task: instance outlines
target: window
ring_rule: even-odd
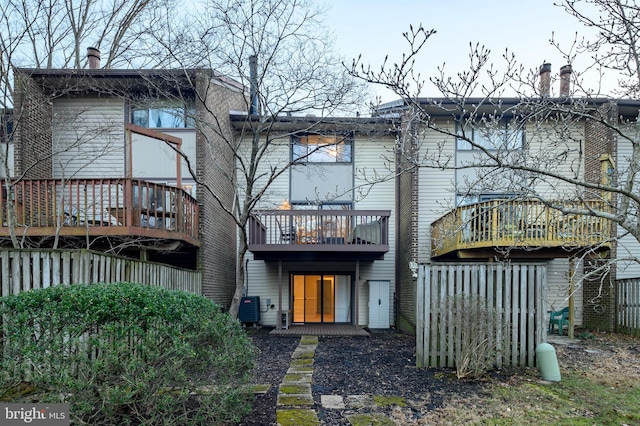
[[[131,123],[146,128],[195,128],[195,123],[194,117],[195,113],[195,108],[191,102],[186,104],[180,101],[174,101],[166,100],[161,102],[157,102],[150,106],[133,106],[131,113]]]
[[[305,163],[350,163],[352,160],[352,139],[350,136],[338,135],[333,136],[325,135],[305,135],[303,136],[294,136],[292,139],[292,157],[294,161]]]
[[[466,137],[471,139],[478,146],[474,146],[465,139],[457,138],[457,150],[477,150],[481,147],[490,150],[517,150],[522,148],[524,141],[524,133],[522,128],[516,120],[503,120],[497,123],[472,123],[469,121],[464,122],[464,132]],[[462,135],[462,129],[458,123],[458,134]]]

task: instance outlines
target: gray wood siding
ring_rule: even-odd
[[[52,130],[53,172],[54,178],[85,178],[108,177],[123,177],[125,161],[124,150],[124,101],[113,98],[84,97],[71,99],[59,99],[54,102],[54,110]]]
[[[631,278],[640,277],[640,242],[632,236],[628,235],[620,237],[617,248],[617,259],[636,259],[636,261],[626,260],[620,260],[617,265],[616,276],[617,279]],[[630,142],[618,137],[618,157],[617,164],[618,170],[621,175],[618,182],[624,182],[627,175],[626,171],[628,168],[632,153],[632,146]],[[635,185],[636,192],[640,187],[640,176]],[[625,231],[619,227],[617,229],[617,235],[622,235]]]

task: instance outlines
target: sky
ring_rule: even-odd
[[[335,38],[335,45],[349,63],[361,53],[363,63],[378,69],[387,53],[391,59],[399,60],[407,45],[401,34],[409,30],[409,25],[417,26],[421,24],[426,28],[438,31],[429,40],[417,62],[422,76],[431,76],[437,73],[437,66],[444,64],[448,74],[454,74],[468,67],[469,42],[478,43],[489,48],[496,65],[501,63],[501,56],[507,48],[526,69],[537,69],[543,62],[552,63],[552,76],[557,74],[566,61],[560,53],[549,42],[553,33],[563,46],[570,46],[576,36],[586,34],[584,27],[551,0],[486,0],[482,1],[466,0],[395,0],[391,1],[371,0],[319,0],[329,8],[326,23]],[[396,95],[385,89],[379,88],[375,92],[385,102],[397,99]],[[438,96],[432,85],[424,90],[422,96]],[[581,64],[577,60],[573,65],[574,69]]]

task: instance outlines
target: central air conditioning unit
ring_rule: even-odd
[[[258,323],[260,319],[260,300],[259,296],[246,296],[241,299],[238,315],[240,322],[245,323]]]

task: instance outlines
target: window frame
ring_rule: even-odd
[[[151,129],[195,129],[195,100],[189,100],[185,101],[174,99],[165,98],[163,99],[157,99],[147,103],[142,102],[138,103],[133,103],[130,108],[129,119],[132,124]],[[181,124],[170,126],[159,126],[155,125],[157,119],[152,115],[155,115],[162,120],[162,117],[168,117],[171,124]],[[137,114],[141,115],[139,119],[135,118]],[[180,123],[176,123],[179,119]]]
[[[456,121],[456,134],[461,136],[461,126],[465,127],[469,126],[469,130],[465,131],[467,135],[471,134],[470,138],[476,144],[489,151],[498,151],[502,150],[511,151],[516,151],[524,149],[525,144],[526,128],[516,128],[515,132],[508,127],[517,119],[512,118],[504,118],[499,121],[497,127],[493,131],[500,133],[500,146],[490,143],[493,138],[488,138],[479,131],[483,128],[488,128],[487,124],[482,122],[474,123],[467,119]],[[472,152],[481,150],[481,148],[471,144],[468,140],[456,136],[456,151]],[[513,143],[509,141],[513,139]]]
[[[306,134],[297,134],[291,136],[291,148],[290,153],[292,162],[298,164],[349,164],[353,163],[353,148],[354,142],[353,133],[341,134],[327,134],[310,133]],[[329,139],[332,138],[337,142],[328,142],[322,145],[322,142],[310,143],[309,139]],[[335,154],[330,153],[331,147],[335,147]],[[313,145],[318,146],[310,151],[309,146]],[[333,162],[326,159],[335,159]],[[306,143],[301,142],[306,139]]]

